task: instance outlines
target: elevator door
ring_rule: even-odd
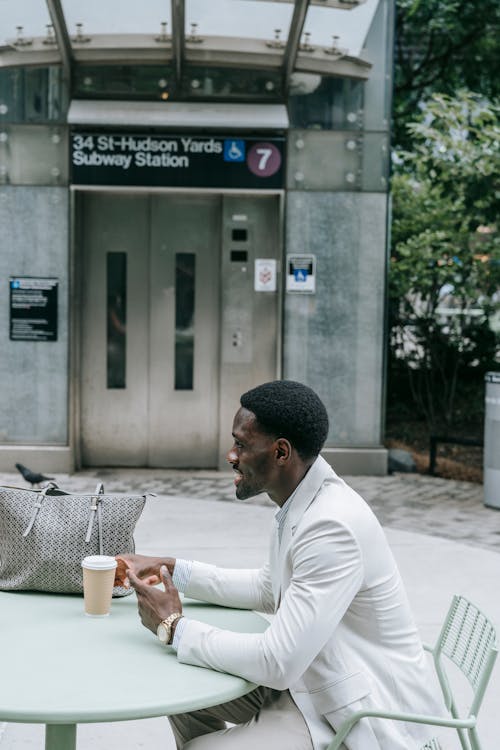
[[[83,465],[102,465],[182,467],[215,467],[218,459],[218,436],[220,225],[220,196],[123,194],[103,192],[79,194],[77,204],[82,281],[80,381],[80,408],[81,456]]]

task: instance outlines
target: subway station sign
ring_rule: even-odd
[[[159,187],[255,188],[268,189],[282,188],[284,183],[284,159],[285,139],[281,137],[240,137],[128,133],[124,132],[117,133],[73,132],[71,138],[71,154],[70,159],[73,184],[80,185],[146,186]]]

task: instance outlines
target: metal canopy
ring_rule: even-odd
[[[73,60],[73,55],[69,36],[60,0],[47,0],[47,5],[55,35],[57,44],[62,60],[62,64],[67,80],[71,81],[71,76]]]
[[[290,79],[296,62],[299,45],[302,34],[305,21],[310,0],[295,0],[294,11],[287,42],[284,54],[283,64],[284,86],[285,90],[288,90]]]
[[[379,0],[237,0],[169,0],[150,0],[146,6],[134,0],[85,0],[35,0],[21,4],[16,0],[3,0],[0,7],[0,67],[54,65],[62,65],[66,79],[71,80],[75,66],[108,64],[163,65],[172,68],[179,83],[186,66],[236,68],[252,71],[273,70],[281,74],[287,94],[294,72],[365,79],[369,77],[371,63],[363,57],[363,46]]]
[[[167,108],[160,102],[101,101],[73,100],[68,111],[68,123],[83,126],[107,126],[126,127],[143,126],[146,121],[150,127],[170,127],[223,130],[230,124],[232,130],[286,130],[290,123],[285,105],[275,104],[231,104],[225,103],[211,104],[204,102],[171,102]]]

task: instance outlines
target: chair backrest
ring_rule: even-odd
[[[426,743],[420,750],[441,750],[441,747],[438,740],[435,738],[429,739]]]
[[[486,616],[474,605],[464,597],[455,595],[444,623],[436,646],[433,651],[436,668],[448,708],[450,708],[452,700],[450,688],[441,666],[440,659],[441,654],[445,654],[462,672],[468,680],[474,692],[474,699],[471,705],[469,714],[476,716],[484,694],[498,651],[495,629]]]

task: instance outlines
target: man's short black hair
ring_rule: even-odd
[[[264,383],[243,394],[240,399],[241,406],[255,414],[258,423],[264,432],[274,436],[287,438],[303,459],[314,458],[320,453],[328,433],[329,423],[326,408],[316,393],[303,383],[287,380]]]

